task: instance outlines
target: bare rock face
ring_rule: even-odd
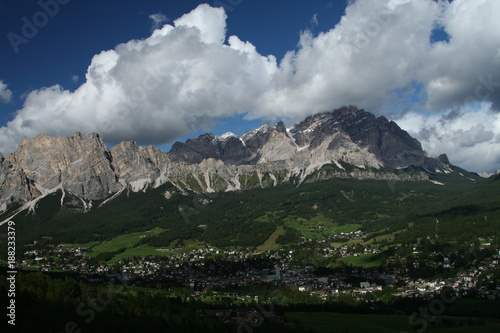
[[[94,133],[82,136],[79,132],[70,137],[52,137],[40,135],[31,140],[23,139],[16,151],[8,156],[2,163],[2,177],[16,181],[15,186],[3,182],[1,200],[10,192],[11,197],[13,191],[33,194],[20,196],[26,201],[33,197],[59,187],[69,191],[79,197],[92,200],[97,200],[107,196],[119,190],[121,186],[116,179],[110,160],[109,154],[105,145],[99,136]],[[16,201],[19,197],[14,196]]]
[[[442,162],[448,165],[450,164],[450,162],[447,155],[446,154],[442,154],[440,155],[439,155],[437,159]]]
[[[171,160],[175,162],[194,163],[199,163],[205,159],[211,158],[218,159],[231,164],[240,164],[243,162],[247,162],[251,155],[250,151],[238,137],[232,133],[227,133],[221,136],[215,136],[211,133],[200,135],[197,139],[190,139],[185,143],[176,142],[168,154]]]
[[[3,160],[0,169],[0,213],[6,210],[10,205],[24,201],[29,201],[41,195],[41,192],[37,190],[34,185],[19,166],[9,160]]]
[[[0,213],[8,209],[11,205],[27,203],[49,193],[59,190],[65,191],[82,200],[100,200],[109,199],[124,190],[141,191],[157,187],[168,182],[174,185],[179,193],[186,191],[205,192],[242,190],[254,187],[274,186],[292,181],[299,182],[339,177],[418,180],[428,179],[428,173],[424,172],[409,175],[379,172],[382,166],[394,169],[414,167],[436,172],[449,170],[449,162],[445,154],[438,159],[428,158],[418,142],[395,123],[353,107],[346,107],[330,112],[321,113],[310,117],[288,129],[281,121],[274,126],[264,125],[239,137],[232,133],[227,133],[220,136],[205,134],[184,143],[175,143],[168,154],[153,146],[141,147],[133,142],[125,141],[108,150],[98,134],[92,133],[82,136],[79,132],[69,137],[52,137],[40,135],[30,140],[23,139],[16,151],[5,158],[0,153]],[[331,165],[335,172],[326,173],[319,170],[326,164]]]
[[[252,155],[251,164],[259,164],[270,163],[283,160],[287,160],[294,156],[297,152],[298,147],[293,142],[291,138],[286,134],[286,130],[283,123],[281,122],[274,127],[268,125],[264,125],[255,130],[245,133],[241,139]]]
[[[351,106],[339,109],[332,112],[327,112],[308,117],[303,121],[293,127],[290,131],[299,146],[308,146],[310,150],[320,145],[326,136],[341,132],[347,134],[351,140],[361,148],[365,148],[376,156],[384,166],[395,168],[406,168],[412,166],[432,168],[445,166],[435,161],[429,161],[424,152],[419,142],[398,126],[395,122],[389,121],[384,117],[376,118],[373,114]]]
[[[125,187],[130,185],[133,191],[143,190],[152,184],[158,179],[165,178],[168,176],[168,170],[170,166],[170,161],[166,153],[154,146],[144,147],[140,147],[134,142],[126,141],[120,143],[111,149],[110,154],[115,174],[120,183]]]

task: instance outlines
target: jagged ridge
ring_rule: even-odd
[[[311,116],[287,129],[282,121],[273,126],[265,125],[244,134],[241,138],[229,132],[221,136],[205,134],[184,143],[176,142],[168,154],[153,146],[140,147],[134,142],[121,142],[109,151],[98,134],[92,133],[83,136],[79,133],[69,137],[52,137],[40,135],[30,140],[23,139],[16,151],[5,158],[0,155],[0,214],[14,204],[25,205],[21,208],[34,208],[38,199],[59,189],[68,192],[81,199],[83,206],[91,205],[92,201],[108,199],[125,190],[141,191],[170,182],[176,186],[179,192],[187,191],[208,192],[241,190],[258,186],[263,187],[292,182],[298,183],[336,177],[420,180],[428,179],[431,172],[452,172],[446,156],[442,156],[438,159],[427,157],[419,142],[393,122],[352,106]],[[393,169],[416,168],[421,171],[411,173],[394,173]],[[333,165],[329,172],[321,168],[326,165]]]

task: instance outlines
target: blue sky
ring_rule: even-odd
[[[111,1],[81,0],[61,1],[56,8],[53,1],[42,1],[46,7],[58,12],[46,22],[27,43],[16,43],[17,53],[7,35],[12,32],[22,37],[23,16],[33,23],[33,17],[41,11],[46,12],[38,0],[0,1],[0,19],[1,24],[0,36],[6,36],[0,40],[0,61],[3,65],[0,69],[0,79],[7,83],[15,96],[9,104],[0,104],[0,125],[4,126],[23,105],[25,95],[35,89],[60,84],[66,89],[73,90],[79,87],[83,81],[91,58],[104,50],[113,49],[116,45],[134,39],[142,39],[150,36],[153,25],[150,15],[160,13],[166,17],[166,24],[196,8],[199,4],[206,3],[216,6],[223,6],[226,10],[228,35],[237,35],[243,40],[252,41],[260,54],[273,54],[281,59],[287,51],[294,49],[297,45],[301,31],[308,29],[315,31],[324,31],[330,29],[343,16],[347,0],[333,1],[324,0],[308,1],[269,1],[263,0],[187,1],[151,0],[137,1],[131,0]],[[243,121],[241,116],[222,118],[215,128],[211,126],[206,129],[216,132],[232,131],[241,134],[262,124],[261,120]],[[204,132],[200,130],[178,139],[182,140]],[[316,15],[316,23],[311,20]],[[164,146],[167,150],[169,145]]]
[[[184,140],[209,130],[219,135],[229,130],[239,135],[264,123],[282,119],[290,125],[311,114],[351,103],[394,120],[419,140],[432,156],[447,152],[453,163],[475,171],[497,171],[500,167],[500,65],[499,2],[492,0],[456,0],[452,2],[425,0],[338,1],[316,0],[264,1],[260,0],[180,1],[147,0],[143,1],[22,0],[0,2],[0,149],[4,155],[14,150],[21,137],[32,137],[41,133],[52,135],[70,135],[77,130],[83,132],[98,131],[110,146],[121,140],[135,140],[144,145],[155,144],[166,149],[176,140]],[[36,24],[34,33],[27,24]]]
[[[211,1],[125,0],[116,1],[74,0],[59,6],[58,13],[27,42],[18,45],[19,52],[15,52],[7,36],[11,31],[22,37],[23,16],[33,23],[33,16],[43,10],[38,0],[0,1],[0,20],[1,24],[0,55],[0,79],[9,83],[9,89],[16,92],[18,97],[9,105],[2,105],[2,125],[13,116],[8,112],[14,112],[23,105],[22,95],[41,87],[60,84],[69,89],[76,89],[82,82],[91,58],[103,50],[113,49],[116,45],[134,39],[143,39],[151,35],[152,21],[149,16],[156,13],[161,13],[167,17],[167,23],[189,12],[202,3],[227,5],[227,15],[228,35],[237,35],[243,40],[252,41],[260,54],[273,54],[280,58],[288,51],[296,47],[301,30],[312,29],[318,31],[330,29],[343,15],[347,0],[335,1],[281,1],[249,0]],[[319,25],[311,25],[311,20],[316,13]],[[77,82],[72,79],[74,75],[80,76]],[[44,3],[52,3],[52,1],[41,1]]]

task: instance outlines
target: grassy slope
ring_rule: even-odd
[[[108,263],[112,264],[126,258],[135,257],[142,257],[142,258],[150,256],[170,256],[176,254],[188,253],[194,250],[199,249],[205,248],[205,245],[192,245],[181,249],[171,250],[164,249],[160,249],[146,245],[138,245],[140,246],[130,248],[121,253],[114,256]]]
[[[274,250],[280,247],[280,245],[276,243],[277,238],[281,235],[284,235],[286,232],[283,226],[277,226],[276,230],[272,233],[270,237],[261,245],[257,247],[256,252],[259,253],[271,250]]]
[[[348,264],[350,264],[354,266],[358,266],[366,268],[378,266],[382,264],[382,260],[375,254],[362,254],[358,256],[355,256],[347,257],[340,259],[340,260]]]
[[[105,241],[94,246],[92,248],[91,256],[95,256],[101,253],[117,251],[121,249],[128,248],[132,248],[136,246],[144,237],[151,237],[165,231],[165,229],[156,228],[149,231],[127,234],[122,235],[114,238],[108,241]]]

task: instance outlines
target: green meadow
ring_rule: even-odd
[[[91,251],[88,255],[92,257],[96,256],[102,253],[115,252],[123,249],[127,249],[134,248],[143,238],[150,237],[154,236],[167,230],[160,228],[155,228],[149,231],[126,234],[116,237],[110,240],[99,243],[91,247]]]

